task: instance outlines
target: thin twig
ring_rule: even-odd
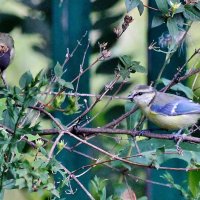
[[[83,127],[90,123],[100,114],[106,109],[115,96],[116,95],[117,95],[127,81],[125,80],[123,80],[116,91],[113,95],[114,96],[111,96],[104,106],[102,110],[101,108],[101,111],[100,111],[93,116],[92,118],[82,125],[82,127]]]
[[[75,177],[77,176],[73,176],[75,175],[71,173],[66,167],[61,164],[60,164],[64,171],[68,174],[69,174],[70,178],[72,178],[79,186],[86,194],[89,198],[89,199],[94,200],[95,200],[88,190],[84,187],[84,185]]]
[[[120,77],[121,76],[117,74],[114,80],[109,83],[106,87],[105,91],[97,98],[96,98],[95,102],[88,107],[83,113],[71,122],[69,122],[71,123],[67,126],[74,125],[75,122],[77,125],[77,121],[79,123],[81,119],[89,113],[100,100],[101,102],[101,100],[107,92],[111,90],[116,82],[117,82]]]
[[[82,58],[82,63],[80,65],[79,76],[81,74],[83,70],[83,66],[85,61],[86,55],[90,44],[88,39],[88,43],[85,52],[84,50],[83,60]],[[80,76],[77,81],[77,83],[75,93],[77,93],[80,79],[81,76]]]

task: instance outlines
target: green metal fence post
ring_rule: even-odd
[[[161,185],[148,184],[148,199],[157,200],[179,200],[183,199],[179,192],[174,189],[169,188],[160,186]],[[160,53],[150,50],[152,51],[148,51],[148,82],[155,81],[158,76],[158,74],[164,62],[164,55]],[[184,48],[174,55],[173,56],[170,63],[167,67],[163,74],[163,77],[170,79],[174,76],[173,75],[177,72],[177,67],[181,66],[185,63],[186,57],[186,53],[185,48]],[[150,45],[153,41],[157,41],[163,32],[167,31],[167,30],[164,25],[152,29],[151,26],[152,19],[155,14],[155,12],[149,9],[148,18],[148,45]],[[148,170],[149,179],[154,181],[163,182],[165,181],[159,176],[164,175],[165,171],[152,170]],[[187,175],[186,172],[174,172],[172,173],[170,172],[174,179],[176,183],[182,184],[185,179],[187,179]],[[184,163],[177,159],[174,159],[167,163],[165,163],[165,166],[171,166],[179,168],[184,166]],[[155,1],[149,1],[149,6],[153,7],[157,7]]]
[[[90,0],[62,0],[64,1],[52,0],[52,32],[53,30],[52,40],[53,58],[55,62],[63,63],[67,52],[67,47],[69,50],[70,54],[77,44],[77,41],[84,35],[86,31],[89,31],[90,25],[89,15],[90,13]],[[67,73],[63,78],[68,81],[70,81],[79,74],[80,66],[87,43],[87,37],[85,40],[75,53],[67,64]],[[78,169],[77,168],[87,164],[87,162],[85,158],[71,152],[62,151],[58,156],[58,159],[70,170]],[[74,195],[67,195],[64,190],[63,193],[62,198],[72,200],[76,199],[80,200],[89,199],[82,190],[81,188],[74,184],[72,188],[77,189]],[[89,73],[86,73],[81,77],[79,85],[79,92],[89,93]],[[55,116],[61,120],[64,125],[70,122],[72,118],[55,112]],[[88,187],[88,183],[90,178],[88,174],[79,179],[86,188]],[[64,139],[68,146],[74,145],[75,141],[71,138],[66,136]],[[80,144],[79,151],[87,153],[88,150],[86,146]],[[85,59],[84,66],[85,68],[88,64],[88,56],[89,52],[88,51]],[[59,176],[54,179],[58,180]]]

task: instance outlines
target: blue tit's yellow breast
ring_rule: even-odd
[[[176,130],[188,127],[196,123],[200,117],[200,114],[190,114],[180,115],[172,116],[162,115],[152,111],[148,108],[144,109],[146,110],[143,110],[148,119],[154,123],[156,125],[161,128],[167,129],[170,130]]]

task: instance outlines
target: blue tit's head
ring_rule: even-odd
[[[130,98],[130,100],[135,102],[138,106],[143,107],[149,106],[154,98],[156,94],[156,90],[153,87],[145,85],[139,85],[135,86],[132,92],[128,97],[129,100]]]

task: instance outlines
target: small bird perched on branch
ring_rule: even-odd
[[[159,92],[154,88],[150,86],[142,85],[138,85],[133,89],[132,93],[128,97],[130,100],[135,102],[150,121],[151,121],[156,125],[161,128],[169,130],[176,130],[183,129],[189,127],[197,122],[200,117],[200,104],[195,103],[192,101],[186,98],[172,94]]]
[[[1,77],[3,81],[5,86],[7,86],[5,79],[4,74],[5,69],[7,68],[13,59],[14,55],[14,41],[13,39],[9,34],[5,33],[0,33],[0,69]]]

